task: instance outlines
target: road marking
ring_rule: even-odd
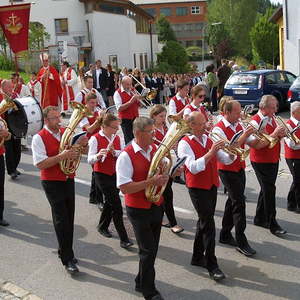
[[[186,214],[193,214],[194,212],[190,210],[174,206],[174,210],[177,212],[183,213]],[[82,179],[76,178],[75,177],[75,182],[85,185],[90,186],[90,182]]]

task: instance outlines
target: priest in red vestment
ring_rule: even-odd
[[[49,106],[55,106],[57,107],[60,101],[60,99],[62,95],[62,89],[59,75],[55,68],[49,65],[49,62],[48,55],[45,53],[41,55],[41,58],[43,65],[40,70],[37,77],[38,81],[40,81],[42,86],[42,90],[41,105],[43,109]]]

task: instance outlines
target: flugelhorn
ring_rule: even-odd
[[[279,116],[274,116],[275,119],[278,125],[279,126],[283,127],[285,130],[286,137],[292,141],[295,145],[300,144],[300,139],[296,136],[295,132],[300,128],[299,124],[295,129],[291,130],[289,128],[282,118]]]

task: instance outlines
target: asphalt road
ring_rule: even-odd
[[[32,164],[31,151],[23,153],[19,169],[22,173],[18,180],[13,181],[7,177],[5,185],[5,218],[12,224],[8,228],[0,228],[0,278],[8,280],[46,300],[121,299],[142,299],[140,295],[134,291],[134,277],[138,268],[137,246],[128,251],[119,247],[119,241],[115,230],[111,224],[114,237],[110,239],[100,236],[96,229],[100,214],[97,207],[88,203],[88,198],[91,169],[84,157],[78,172],[76,187],[76,207],[74,249],[79,262],[80,274],[73,278],[66,273],[56,254],[57,244],[52,223],[49,205],[41,188],[38,171]],[[178,223],[184,227],[185,231],[177,236],[168,229],[163,228],[156,266],[157,287],[165,298],[171,300],[187,299],[219,300],[232,299],[237,300],[256,299],[300,299],[300,251],[300,216],[286,210],[286,198],[291,179],[284,159],[282,159],[277,184],[277,216],[279,224],[289,232],[284,238],[273,236],[265,229],[254,226],[253,221],[258,193],[258,184],[251,166],[247,166],[247,185],[246,189],[247,203],[247,226],[246,233],[250,244],[257,252],[256,258],[247,258],[238,253],[234,248],[225,246],[217,242],[216,251],[220,267],[228,277],[221,283],[213,282],[204,269],[190,265],[191,254],[196,223],[196,215],[184,185],[173,184],[175,198],[174,202]],[[215,217],[218,238],[226,198],[220,187]],[[125,215],[125,221],[130,237],[134,239],[132,229]]]

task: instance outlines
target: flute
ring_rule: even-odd
[[[114,140],[117,135],[115,135],[117,134],[113,135],[111,140],[108,145],[106,149],[108,151],[112,144],[113,144]],[[103,163],[105,160],[107,156],[107,154],[103,155],[101,159],[101,163]]]

